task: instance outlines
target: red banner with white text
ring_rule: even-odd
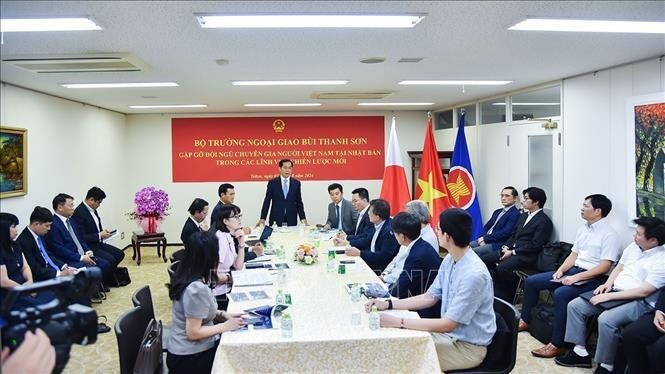
[[[279,172],[278,161],[287,158],[294,162],[293,176],[301,180],[369,180],[382,178],[384,166],[384,118],[380,116],[351,116],[347,117],[235,117],[213,118],[172,118],[172,168],[173,182],[217,182],[264,181],[275,177]]]

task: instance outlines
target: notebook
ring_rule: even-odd
[[[619,300],[612,300],[602,303],[595,305],[601,308],[606,310],[609,309],[628,303],[635,300],[636,299],[623,299]],[[581,297],[587,301],[591,301],[589,300],[594,296],[594,292],[595,291],[591,290],[580,294],[580,298]],[[609,292],[617,292],[613,290]]]

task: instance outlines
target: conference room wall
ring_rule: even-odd
[[[212,205],[218,201],[217,190],[220,183],[227,181],[221,168],[218,181],[203,183],[173,183],[171,168],[171,119],[175,117],[241,117],[270,116],[275,115],[270,113],[223,113],[219,114],[152,115],[146,114],[128,115],[126,131],[126,154],[128,162],[126,173],[126,186],[131,193],[141,187],[150,184],[165,189],[171,197],[172,212],[162,225],[169,241],[177,241],[183,224],[188,215],[187,209],[192,200],[197,197],[205,199]],[[426,113],[421,111],[395,111],[397,134],[402,152],[402,160],[406,167],[407,181],[410,185],[410,162],[406,151],[421,151],[425,133]],[[254,225],[258,220],[267,182],[231,182],[236,188],[236,202],[243,210],[243,224]],[[303,181],[303,199],[306,213],[309,223],[324,223],[327,215],[326,206],[330,202],[326,187],[334,181]],[[385,116],[385,135],[386,149],[389,136],[392,112],[378,112],[328,112],[324,113],[308,112],[278,113],[282,116],[356,116],[360,115],[375,116]],[[378,198],[382,180],[338,180],[344,187],[345,197],[350,199],[351,191],[358,187],[365,187],[369,190],[370,198]],[[132,209],[131,195],[125,199],[125,209]]]
[[[0,122],[5,126],[27,129],[27,195],[1,199],[0,204],[2,212],[11,212],[19,217],[21,229],[29,223],[29,216],[35,206],[43,206],[52,210],[52,199],[59,191],[74,196],[76,205],[83,200],[88,189],[95,185],[103,189],[108,196],[99,210],[106,227],[119,227],[126,223],[122,215],[127,192],[123,186],[124,181],[125,156],[124,137],[126,121],[126,115],[8,85],[3,83],[0,87]]]

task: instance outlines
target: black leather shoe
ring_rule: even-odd
[[[98,334],[105,333],[111,331],[111,328],[104,323],[102,322],[103,323],[98,323],[97,332]]]
[[[573,349],[570,349],[565,355],[561,356],[555,358],[555,363],[562,366],[571,367],[590,368],[592,367],[591,360],[591,356],[589,355],[583,357],[576,354]]]

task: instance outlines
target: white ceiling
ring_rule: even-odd
[[[613,34],[507,31],[508,27],[528,17],[547,17],[661,21],[665,19],[665,1],[365,1],[27,1],[1,1],[1,18],[25,18],[77,16],[90,16],[102,27],[103,31],[18,33],[4,33],[1,57],[125,52],[136,56],[150,67],[147,71],[118,73],[35,74],[2,62],[0,73],[4,82],[126,113],[156,113],[155,109],[129,109],[127,105],[172,104],[208,104],[207,108],[181,110],[188,112],[261,112],[256,108],[243,108],[244,103],[274,103],[315,102],[309,96],[315,91],[342,90],[387,90],[396,92],[382,101],[391,102],[435,102],[433,106],[413,109],[435,109],[625,63],[665,54],[665,34]],[[290,13],[426,13],[427,17],[413,29],[201,29],[192,13],[258,13]],[[239,87],[230,85],[232,80],[290,80],[295,79],[343,79],[351,81],[347,86],[309,87]],[[60,87],[61,83],[118,82],[145,82],[150,81],[177,81],[181,86],[173,88],[73,90]],[[467,86],[464,93],[456,86],[399,86],[396,82],[407,79],[438,79],[513,80],[508,86]],[[317,100],[324,105],[302,111],[345,111],[376,110],[376,107],[357,107],[358,100]],[[358,63],[361,58],[383,56],[387,62],[371,65]],[[424,57],[420,63],[396,63],[402,57]],[[228,59],[229,63],[222,66],[215,64],[216,59]],[[280,109],[270,108],[264,111],[275,112]]]

